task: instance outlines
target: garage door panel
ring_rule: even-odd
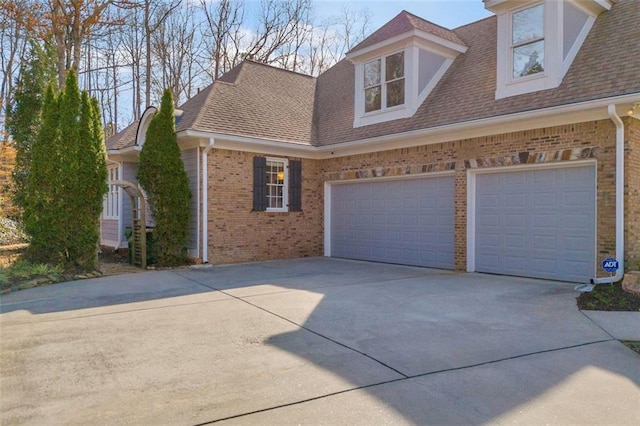
[[[444,177],[353,183],[331,186],[331,256],[431,267],[453,268],[454,260],[453,234],[454,220],[454,177]],[[347,197],[356,200],[369,197],[369,201],[358,204],[343,202]],[[368,234],[364,233],[353,234],[348,227],[368,230]]]
[[[508,274],[582,282],[588,281],[595,273],[595,166],[581,166],[562,169],[548,169],[482,174],[476,175],[476,219],[475,258],[477,271]],[[494,205],[480,200],[498,200]],[[520,193],[510,197],[504,194]]]

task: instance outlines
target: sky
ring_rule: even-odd
[[[332,0],[314,0],[317,15],[330,15],[340,11],[344,4],[355,10],[369,9],[371,16],[371,31],[375,31],[399,13],[404,10],[438,25],[452,29],[493,15],[484,8],[483,0],[415,0],[411,1],[395,0],[350,0],[346,1]]]

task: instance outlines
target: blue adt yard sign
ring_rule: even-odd
[[[619,266],[619,263],[616,259],[612,258],[607,258],[602,261],[602,268],[607,272],[612,273],[618,270]]]

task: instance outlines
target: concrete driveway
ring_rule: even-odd
[[[311,258],[208,268],[154,272],[65,283],[2,296],[0,322],[1,424],[254,424],[640,424],[640,358],[576,309],[573,284],[321,258]]]

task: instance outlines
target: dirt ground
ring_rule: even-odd
[[[133,273],[144,272],[144,269],[128,264],[128,254],[127,250],[121,250],[115,251],[111,249],[107,249],[103,248],[99,254],[99,264],[98,268],[102,272],[103,276],[117,275]]]
[[[143,272],[144,270],[128,263],[128,254],[126,250],[114,251],[110,249],[101,249],[99,256],[99,262],[98,269],[105,276]],[[18,245],[0,247],[0,267],[8,267],[20,259],[27,246],[26,244],[20,244]]]

